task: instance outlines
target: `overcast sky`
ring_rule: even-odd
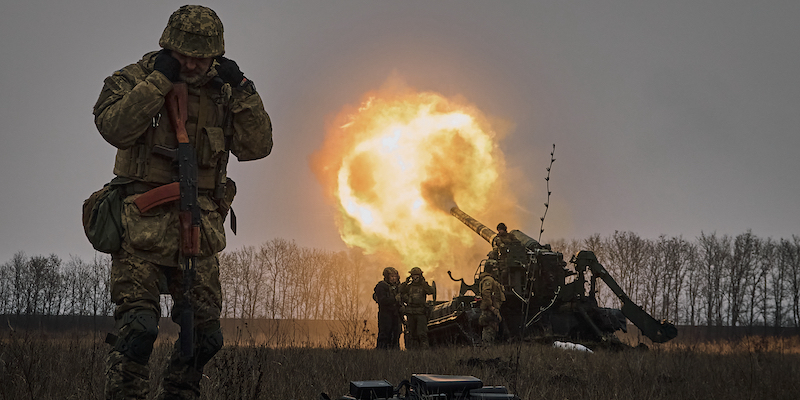
[[[321,147],[326,125],[344,106],[356,104],[364,93],[378,88],[395,72],[415,89],[463,97],[490,116],[514,125],[500,144],[509,168],[525,176],[527,189],[516,194],[529,222],[517,228],[536,237],[546,195],[543,185],[552,144],[557,146],[551,181],[552,198],[542,241],[627,231],[652,239],[662,234],[694,240],[701,232],[736,235],[751,229],[756,235],[778,239],[800,233],[800,156],[800,2],[794,1],[377,1],[207,1],[224,22],[227,53],[256,84],[274,124],[274,153],[264,160],[232,164],[228,170],[240,188],[234,206],[239,218],[239,236],[229,235],[229,248],[260,244],[277,237],[296,241],[300,246],[343,250],[332,211],[309,167],[309,156]],[[184,1],[6,1],[0,16],[0,118],[3,143],[0,147],[0,264],[17,252],[89,259],[95,255],[81,229],[81,201],[111,179],[115,150],[96,132],[91,111],[106,76],[155,49],[170,14]],[[479,218],[480,210],[464,210]]]

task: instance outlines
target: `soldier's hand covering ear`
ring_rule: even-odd
[[[216,68],[219,77],[225,82],[230,84],[234,87],[237,87],[243,84],[244,79],[244,75],[241,71],[237,63],[234,61],[225,57],[219,56],[216,59],[219,64]]]
[[[179,61],[171,55],[171,50],[166,49],[162,49],[155,58],[154,65],[154,70],[162,73],[172,82],[178,81],[181,68],[181,65]]]

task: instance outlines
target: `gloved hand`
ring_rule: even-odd
[[[239,87],[242,83],[244,79],[244,75],[239,68],[238,64],[234,61],[225,57],[220,56],[216,59],[219,64],[216,68],[219,77],[225,82],[234,87]]]
[[[162,73],[172,82],[178,81],[181,68],[180,62],[171,55],[171,51],[167,49],[162,49],[155,58],[154,65],[154,70]]]

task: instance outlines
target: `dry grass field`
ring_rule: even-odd
[[[563,350],[539,343],[510,344],[486,348],[438,348],[425,351],[381,351],[353,348],[370,342],[369,331],[366,338],[332,336],[329,347],[292,346],[274,347],[237,341],[235,335],[207,367],[203,399],[297,399],[316,400],[322,391],[334,397],[346,394],[351,380],[386,379],[394,385],[416,373],[471,375],[490,385],[505,385],[522,399],[726,399],[797,399],[800,387],[800,337],[785,338],[750,336],[741,339],[696,343],[679,343],[621,350],[597,350],[593,353]],[[101,333],[69,333],[55,334],[6,331],[0,331],[0,400],[103,399],[104,359],[107,349]],[[151,361],[153,368],[152,385],[156,387],[160,378],[159,371],[165,360],[170,338],[160,338]]]

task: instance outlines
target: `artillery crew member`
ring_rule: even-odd
[[[418,267],[414,267],[409,271],[410,275],[400,287],[401,298],[404,304],[404,312],[406,319],[407,327],[406,325],[405,340],[406,348],[427,348],[429,345],[427,333],[428,333],[427,323],[430,309],[426,301],[427,295],[435,295],[435,288],[427,283],[423,275],[423,271]]]
[[[400,280],[398,271],[392,267],[386,267],[383,271],[383,280],[377,283],[374,289],[373,299],[378,303],[378,326],[377,349],[399,349],[399,340],[401,332],[402,321],[399,288]]]
[[[489,253],[489,257],[501,262],[499,266],[502,270],[507,266],[505,265],[507,256],[510,249],[510,245],[514,242],[518,242],[518,239],[512,235],[508,233],[506,225],[502,222],[497,225],[497,235],[492,239],[492,243],[493,250]]]
[[[214,11],[202,6],[186,5],[172,13],[159,41],[162,50],[145,54],[142,59],[115,72],[105,82],[93,111],[97,128],[104,139],[118,149],[113,173],[117,176],[112,182],[122,193],[121,225],[124,231],[120,250],[113,251],[110,288],[118,337],[109,336],[112,347],[108,357],[106,399],[143,399],[148,397],[149,360],[158,331],[160,287],[168,290],[174,301],[172,316],[175,321],[186,310],[192,310],[193,318],[184,319],[193,329],[184,352],[179,352],[177,342],[165,371],[158,399],[194,399],[199,397],[203,367],[223,345],[223,339],[219,321],[222,301],[217,253],[224,249],[226,240],[223,224],[237,190],[225,172],[230,151],[241,161],[261,159],[270,153],[273,145],[271,121],[253,84],[240,70],[236,62],[224,57],[223,24]],[[175,153],[186,141],[175,136],[183,123],[194,158],[196,201],[193,210],[199,209],[199,216],[189,228],[194,236],[199,224],[198,250],[192,253],[193,275],[184,275],[183,261],[185,252],[179,244],[179,201],[157,198],[157,204],[144,207],[137,199],[156,188],[173,188],[178,174]],[[176,112],[168,112],[166,96],[178,82],[185,82],[188,95],[181,100],[183,116],[174,129],[172,120]],[[188,289],[184,289],[185,276],[194,276]]]
[[[506,300],[503,287],[497,280],[497,270],[495,262],[487,262],[484,270],[479,277],[480,281],[479,285],[481,298],[479,324],[483,327],[482,332],[482,340],[483,344],[488,345],[494,342],[499,329],[499,325],[502,320],[500,309],[503,303]]]

